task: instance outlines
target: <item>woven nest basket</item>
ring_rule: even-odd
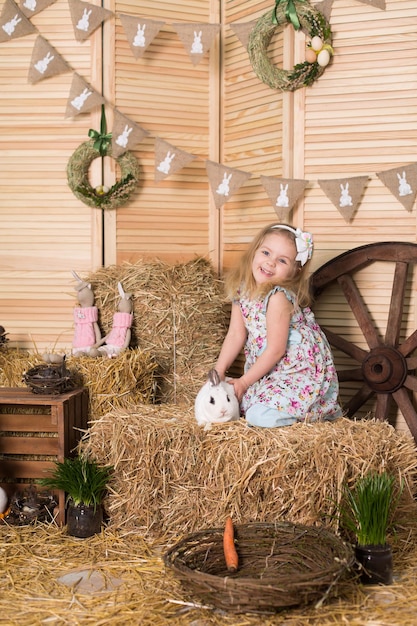
[[[236,573],[230,575],[225,565],[223,549],[223,529],[210,529],[193,533],[182,539],[164,554],[164,562],[176,575],[190,596],[195,596],[206,605],[235,613],[275,613],[282,609],[321,601],[339,594],[343,583],[353,579],[354,550],[332,532],[322,527],[315,527],[285,522],[273,523],[252,523],[235,526],[235,541],[239,559],[239,566]]]
[[[23,374],[23,380],[33,393],[40,394],[51,395],[60,394],[71,390],[76,387],[76,382],[71,371],[67,369],[64,362],[63,364],[55,365],[41,364],[30,369]]]

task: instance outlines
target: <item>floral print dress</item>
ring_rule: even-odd
[[[338,402],[338,380],[329,343],[316,321],[310,308],[296,310],[292,315],[286,352],[282,358],[270,372],[248,388],[242,399],[241,407],[243,414],[255,404],[261,404],[277,410],[284,415],[302,421],[306,419],[312,421],[340,417],[342,412]],[[238,301],[248,334],[245,346],[245,372],[249,369],[266,347],[266,313],[269,297],[279,291],[283,292],[289,301],[294,305],[295,297],[293,293],[277,285],[262,300],[251,300],[242,296]]]

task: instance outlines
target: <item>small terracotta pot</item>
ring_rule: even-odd
[[[76,506],[69,504],[67,512],[67,530],[68,534],[75,537],[84,538],[89,537],[100,532],[103,519],[103,511],[101,506],[94,507],[81,504]]]
[[[387,544],[385,545],[373,545],[355,546],[355,554],[357,562],[360,566],[360,579],[363,584],[381,584],[390,585],[393,581],[393,562],[391,546]]]

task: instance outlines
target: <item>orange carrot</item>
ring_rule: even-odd
[[[238,567],[238,556],[235,545],[234,538],[234,531],[232,519],[229,515],[226,519],[224,532],[223,537],[223,547],[225,560],[228,571],[232,573],[237,571]]]

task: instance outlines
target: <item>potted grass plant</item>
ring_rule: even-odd
[[[41,484],[48,489],[65,491],[67,498],[67,533],[76,537],[89,537],[99,532],[103,521],[103,510],[102,503],[113,468],[109,466],[101,466],[97,462],[82,455],[78,455],[55,463],[55,467],[51,475],[41,480]]]
[[[398,486],[395,476],[385,472],[369,472],[359,478],[353,487],[344,485],[342,501],[340,508],[340,525],[356,537],[355,551],[356,559],[360,567],[360,577],[362,582],[366,584],[391,584],[393,579],[393,566],[391,546],[388,542],[388,532],[392,524],[393,515],[402,491],[402,485]]]

